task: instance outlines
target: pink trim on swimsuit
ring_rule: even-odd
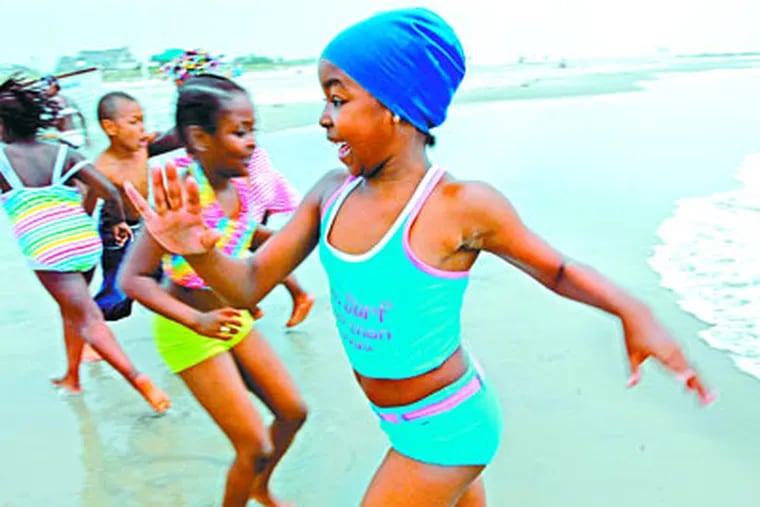
[[[435,169],[438,173],[431,178],[428,185],[424,190],[414,207],[410,212],[402,235],[402,241],[404,252],[415,267],[428,274],[442,278],[449,279],[459,279],[469,277],[469,270],[465,271],[449,271],[439,269],[428,264],[423,261],[415,254],[411,248],[409,239],[411,228],[418,214],[438,183],[445,173],[444,169]]]
[[[377,413],[378,416],[382,419],[388,422],[395,423],[400,423],[401,421],[399,418],[398,414],[388,413]]]
[[[476,375],[459,390],[448,397],[440,401],[425,407],[402,414],[401,418],[407,421],[435,415],[446,412],[454,408],[478,392],[482,385],[480,377]]]
[[[325,202],[321,210],[322,215],[326,214],[325,213],[345,188],[358,178],[354,176],[349,176],[330,196]]]
[[[425,417],[429,417],[450,411],[477,393],[483,385],[483,381],[479,375],[476,375],[458,390],[442,400],[421,408],[402,413],[386,413],[377,411],[377,416],[387,422],[398,424],[407,421],[411,421]]]

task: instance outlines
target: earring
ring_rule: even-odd
[[[395,124],[398,124],[400,121],[400,116],[396,114],[394,114],[392,118],[392,122]]]

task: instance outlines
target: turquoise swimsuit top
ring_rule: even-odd
[[[469,279],[469,272],[442,271],[424,263],[410,250],[409,237],[411,226],[428,197],[445,172],[433,166],[425,175],[410,200],[382,239],[366,253],[355,255],[339,251],[326,241],[334,220],[347,196],[362,182],[363,178],[349,178],[327,202],[322,211],[319,251],[321,260],[329,281],[332,307],[339,334],[352,367],[361,375],[372,378],[401,379],[417,376],[437,368],[460,347],[460,314],[464,295]]]

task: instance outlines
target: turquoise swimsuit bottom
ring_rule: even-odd
[[[380,419],[380,426],[387,435],[394,450],[407,457],[426,463],[447,466],[486,465],[492,460],[498,449],[502,434],[503,418],[498,396],[491,383],[487,381],[474,360],[470,360],[468,371],[455,382],[416,402],[405,406],[385,407],[371,406]]]
[[[323,209],[319,249],[320,257],[330,283],[332,308],[345,351],[355,371],[368,378],[407,379],[436,369],[461,348],[460,315],[469,273],[442,271],[426,264],[415,255],[409,244],[409,233],[414,220],[445,171],[434,167],[428,171],[411,198],[385,236],[368,252],[356,255],[343,252],[329,244],[327,237],[344,201],[363,180],[350,177],[327,202]],[[498,397],[470,357],[467,373],[455,382],[410,405],[384,408],[372,406],[395,451],[420,462],[448,466],[487,465],[495,455],[501,437],[502,419]]]

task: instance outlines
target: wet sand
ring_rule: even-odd
[[[669,506],[754,505],[760,434],[757,429],[760,383],[736,370],[727,356],[696,339],[701,324],[679,309],[646,262],[656,241],[655,232],[678,198],[734,188],[731,176],[746,153],[758,151],[759,72],[749,70],[675,75],[649,82],[641,92],[545,100],[477,102],[455,106],[431,156],[461,178],[485,179],[507,194],[528,224],[569,255],[592,264],[649,302],[680,340],[710,384],[722,392],[717,404],[706,410],[654,365],[646,365],[641,386],[628,391],[619,325],[603,314],[558,298],[498,260],[485,255],[475,269],[463,312],[464,340],[498,387],[507,417],[506,436],[498,456],[484,476],[491,506]],[[64,358],[59,318],[55,306],[20,259],[5,224],[0,229],[0,273],[6,282],[0,289],[0,334],[7,344],[0,360],[3,430],[0,434],[0,506],[217,506],[232,453],[228,443],[180,382],[162,364],[152,344],[149,313],[139,308],[130,319],[113,324],[114,332],[133,360],[173,397],[174,409],[165,417],[155,418],[139,397],[105,364],[84,365],[82,397],[61,397],[47,379],[63,372]],[[267,314],[259,325],[288,365],[311,408],[309,420],[273,479],[274,490],[305,507],[357,505],[387,445],[351,376],[333,326],[324,275],[314,255],[297,271],[302,281],[318,297],[313,313],[296,332],[282,330],[290,311],[288,295],[279,287],[262,305]],[[260,140],[276,164],[303,192],[338,160],[317,127],[263,133]]]

